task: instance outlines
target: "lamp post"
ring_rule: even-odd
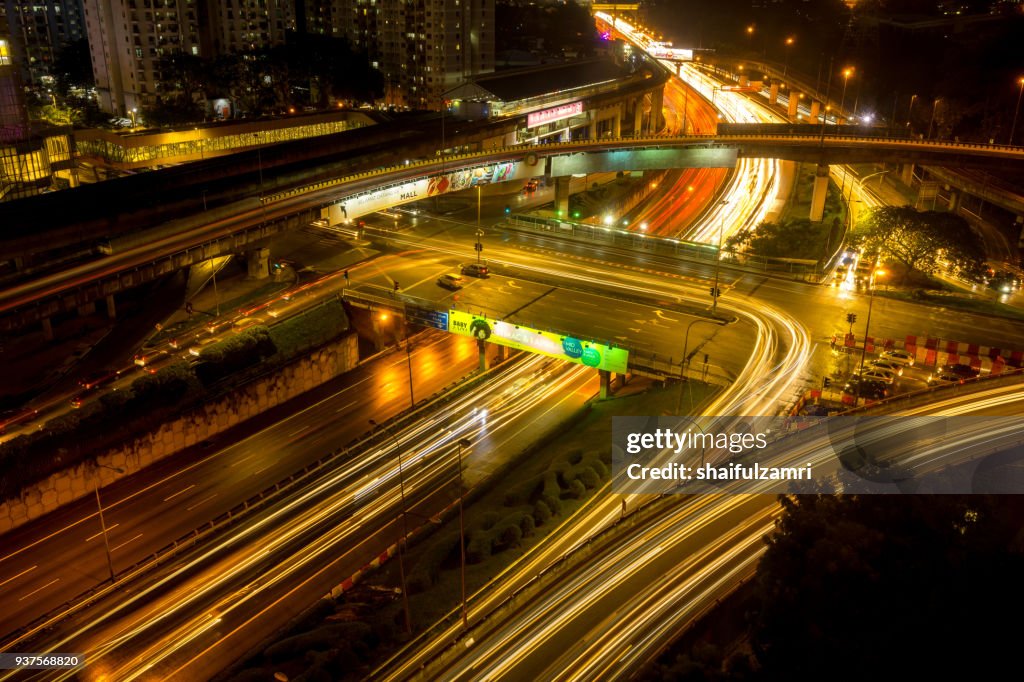
[[[464,630],[468,629],[468,616],[466,590],[466,572],[464,516],[463,503],[464,492],[462,472],[462,448],[467,448],[471,445],[471,441],[467,438],[461,438],[457,443],[457,461],[459,480],[459,516],[460,538],[461,560],[461,578],[462,618]]]
[[[406,508],[404,492],[404,479],[401,452],[401,445],[390,428],[383,426],[384,429],[394,442],[397,456],[400,488],[400,492],[402,527],[402,534],[397,544],[404,615],[406,634],[411,636],[411,622],[404,566],[403,545],[408,534]],[[374,419],[370,419],[369,424],[375,428],[381,426]]]
[[[477,264],[479,265],[481,262],[481,255],[483,247],[481,240],[484,235],[483,230],[478,228],[475,233],[476,238],[475,247],[476,252],[477,256]]]
[[[403,331],[403,338],[405,342],[405,349],[407,357],[407,365],[409,381],[410,407],[415,407],[413,376],[413,371],[411,359],[411,343],[407,335]],[[401,350],[401,341],[398,335],[398,330],[396,327],[395,334],[396,346]],[[386,312],[382,312],[380,316],[381,321],[388,321],[388,315]]]
[[[688,324],[684,335],[683,356],[681,361],[680,382],[680,390],[677,398],[676,413],[678,414],[681,409],[682,387],[682,383],[686,381],[685,371],[688,367],[688,337],[691,329],[695,324],[700,323],[718,324],[717,321],[699,318],[692,321]]]
[[[722,214],[718,237],[718,245],[716,253],[714,287],[712,293],[713,300],[712,309],[712,316],[715,316],[717,311],[717,303],[719,286],[720,264],[720,258],[722,246],[722,240],[724,228],[725,216]],[[728,200],[722,200],[717,203],[720,207],[728,204]]]
[[[935,117],[938,102],[942,99],[940,98],[935,98],[933,102],[933,106],[930,118],[927,132],[926,139],[930,140],[931,138],[932,127]]]
[[[912,120],[912,112],[914,103],[918,96],[914,93],[911,98],[910,103],[908,110],[908,115],[907,126],[910,127]]]
[[[105,551],[110,577],[111,584],[116,583],[116,577],[112,562],[112,557],[109,543],[108,530],[106,526],[103,513],[103,509],[99,492],[99,483],[97,478],[94,482],[94,490],[98,512],[98,516],[104,541]],[[98,467],[106,468],[119,473],[124,473],[124,469],[97,463]]]
[[[842,72],[844,79],[841,102],[839,109],[839,115],[844,115],[845,103],[845,98],[849,77],[853,74],[854,70],[853,67],[846,67]]]
[[[137,108],[133,107],[130,111],[132,120],[132,129],[136,128],[137,124],[137,117],[136,119],[137,112]]]
[[[1022,96],[1024,96],[1024,77],[1020,77],[1018,81],[1020,88],[1016,105],[1015,112],[1012,123],[1008,144],[1012,147],[1014,138],[1017,121],[1020,109]]]
[[[867,340],[869,332],[873,301],[875,276],[885,274],[883,271],[878,271],[877,268],[880,253],[876,253],[875,259],[872,264],[872,271],[868,282],[869,290],[869,306],[865,326],[865,334],[864,341],[862,345],[862,351],[858,375],[863,377],[864,363],[865,365]]]
[[[784,73],[783,72],[784,79],[787,75],[788,71],[788,63],[790,56],[790,47],[794,44],[795,40],[792,36],[786,38],[784,42],[785,50]]]
[[[481,199],[482,185],[477,184],[476,188],[477,192],[477,217],[478,237],[480,231],[479,229],[481,225]],[[478,253],[478,259],[479,257],[479,249],[477,249]],[[479,238],[478,243],[479,245]]]

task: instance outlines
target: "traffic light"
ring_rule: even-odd
[[[504,207],[504,211],[506,215],[510,214],[511,213],[511,209],[509,205],[507,205]]]
[[[720,292],[720,288],[716,287],[709,287],[709,291],[710,295],[714,298],[720,297],[721,293]]]
[[[396,281],[395,280],[393,284],[394,288],[394,291],[397,292],[399,291],[400,287],[399,283]]]
[[[829,388],[831,384],[831,379],[828,377],[824,377],[823,382],[823,387],[825,388]]]
[[[846,317],[847,322],[852,325],[853,324],[857,321],[857,315],[854,313],[848,313]]]
[[[476,242],[474,246],[475,246],[475,250],[478,252],[481,252],[483,248],[482,244],[480,242]]]
[[[349,280],[349,270],[345,269],[343,273],[343,276],[346,282],[350,281]]]
[[[186,302],[185,306],[185,310],[188,315],[192,315],[194,310],[193,308],[193,304],[190,302]]]

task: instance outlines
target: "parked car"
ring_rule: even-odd
[[[858,375],[867,380],[879,381],[890,385],[894,383],[897,377],[895,372],[880,368],[867,367]]]
[[[438,285],[444,288],[454,291],[461,289],[464,286],[465,282],[464,278],[457,274],[451,273],[447,273],[439,277],[437,281]]]
[[[977,377],[980,373],[980,371],[966,364],[949,364],[945,365],[939,369],[938,373],[946,373],[953,374],[963,379],[969,379]]]
[[[465,275],[480,278],[485,278],[489,276],[489,269],[486,264],[471,263],[469,264],[464,264],[460,266],[460,271],[462,275]]]
[[[887,385],[882,382],[871,380],[861,380],[854,376],[843,388],[843,393],[875,400],[880,400],[890,396],[890,391]]]
[[[964,384],[965,379],[957,374],[941,369],[930,375],[927,381],[929,386],[945,385],[955,383]]]
[[[904,366],[899,363],[892,360],[882,359],[876,359],[871,362],[870,366],[887,370],[893,372],[898,376],[902,376],[904,371]]]
[[[908,352],[903,350],[891,350],[880,353],[880,359],[893,361],[906,366],[914,366],[914,356]]]

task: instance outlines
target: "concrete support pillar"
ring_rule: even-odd
[[[829,180],[829,166],[826,164],[819,164],[816,170],[813,187],[809,219],[813,222],[819,222],[823,219],[823,215]]]
[[[642,133],[643,119],[643,115],[644,111],[643,106],[643,97],[640,97],[634,100],[634,107],[633,134],[636,135]]]
[[[800,94],[794,90],[790,90],[789,94],[787,115],[792,119],[795,119],[798,114],[798,106],[800,99]]]
[[[78,306],[77,311],[80,317],[88,316],[96,312],[96,306],[94,301]]]
[[[958,213],[962,198],[962,192],[951,188],[949,197],[948,208],[949,212],[954,213]]]
[[[13,260],[14,267],[16,271],[21,271],[24,267],[24,257],[20,256],[16,256]]]
[[[496,345],[497,352],[495,360],[500,363],[508,359],[509,355],[509,351],[508,347],[501,345]]]
[[[625,114],[623,105],[620,101],[616,108],[616,115],[613,122],[613,138],[621,138],[621,127],[622,119]]]
[[[900,169],[900,176],[901,180],[906,186],[910,187],[913,182],[913,178],[914,164],[910,163],[906,164],[903,164]]]
[[[588,125],[588,139],[592,140],[597,139],[598,119],[598,111],[591,111],[591,119]]]
[[[820,112],[821,104],[819,101],[815,100],[811,102],[810,108],[809,121],[811,123],[818,123],[818,116]]]
[[[483,372],[490,368],[486,350],[487,346],[486,342],[481,339],[477,339],[478,351],[478,356],[479,360],[478,371]]]
[[[662,128],[663,122],[663,113],[664,97],[662,89],[658,89],[652,95],[652,102],[649,132],[652,134],[656,133]]]
[[[779,87],[779,82],[772,82],[770,86],[769,97],[769,103],[773,105],[777,104],[778,99]]]
[[[45,341],[52,341],[54,337],[52,325],[50,318],[46,317],[41,320],[43,333]]]
[[[738,84],[740,88],[749,86],[749,78],[746,73],[740,73],[738,80]]]
[[[113,294],[109,294],[105,297],[106,307],[106,312],[108,319],[112,320],[116,319],[116,310],[114,296]]]
[[[247,252],[247,277],[250,279],[263,279],[269,277],[269,262],[270,252],[269,248],[259,248]]]
[[[606,370],[598,370],[600,385],[600,391],[599,398],[603,400],[608,398],[611,394],[611,373]]]
[[[556,216],[569,217],[569,208],[570,186],[571,176],[562,176],[554,179],[555,184],[554,211]]]

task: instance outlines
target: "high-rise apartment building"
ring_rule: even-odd
[[[341,0],[341,24],[335,24],[335,35],[346,38],[354,49],[367,52],[374,66],[383,73],[385,80],[385,99],[389,104],[439,110],[443,93],[477,75],[493,71],[495,63],[494,36],[494,0]]]
[[[14,58],[21,70],[22,78],[27,82],[38,84],[51,75],[55,59],[65,46],[85,37],[83,17],[82,0],[2,0],[6,10]]]
[[[84,15],[101,109],[124,116],[135,109],[154,102],[159,94],[158,64],[161,57],[178,52],[209,58],[227,52],[241,52],[283,43],[286,31],[295,29],[292,0],[84,0]]]

